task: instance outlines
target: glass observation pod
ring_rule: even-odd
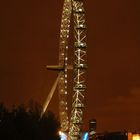
[[[83,8],[77,8],[79,9],[75,9],[74,12],[80,14],[86,13],[85,12]]]
[[[78,90],[81,91],[85,91],[86,87],[86,85],[82,84],[76,84],[74,88],[74,91]]]
[[[87,48],[87,46],[86,42],[75,42],[74,45],[76,48],[82,48],[80,49],[84,48]]]
[[[82,30],[86,29],[86,26],[83,24],[81,23],[77,25],[76,28],[77,29]]]
[[[81,103],[76,103],[72,105],[73,107],[80,108],[84,108],[84,105]]]
[[[87,67],[87,65],[85,64],[80,63],[82,64],[77,64],[75,67],[78,69],[86,69]]]

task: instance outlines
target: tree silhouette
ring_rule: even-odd
[[[0,105],[0,140],[59,140],[60,138],[58,134],[58,131],[60,127],[60,125],[54,114],[50,111],[45,114],[41,119],[40,117],[41,107],[36,103],[31,101],[28,107],[25,107],[25,105],[21,105],[17,107],[13,106],[12,110],[10,111],[6,109],[2,103]]]

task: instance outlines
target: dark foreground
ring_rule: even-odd
[[[57,120],[52,112],[49,112],[46,114],[40,119],[40,115],[41,109],[37,104],[33,103],[29,105],[31,106],[26,107],[23,105],[21,105],[17,107],[13,107],[10,111],[5,108],[3,104],[0,104],[0,140],[58,140],[60,139],[58,134],[59,126],[60,126],[58,120]]]

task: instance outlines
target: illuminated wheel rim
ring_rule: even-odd
[[[79,135],[80,135],[81,129],[83,122],[83,117],[84,103],[86,91],[86,84],[87,64],[87,53],[86,34],[85,13],[82,0],[64,0],[64,1],[61,24],[60,34],[59,55],[59,66],[62,66],[64,69],[61,73],[58,86],[59,92],[59,113],[61,126],[61,130],[64,132],[68,132],[69,130],[70,139],[78,139]],[[74,56],[73,69],[73,75],[74,73],[73,80],[73,94],[72,109],[71,113],[70,122],[69,124],[68,111],[67,95],[69,94],[67,90],[67,80],[68,74],[67,76],[68,64],[68,45],[69,33],[71,21],[71,17],[73,18],[74,24],[74,53],[73,58]]]

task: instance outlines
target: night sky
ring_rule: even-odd
[[[85,0],[86,17],[88,30],[87,34],[88,40],[88,89],[86,101],[85,119],[86,127],[87,129],[88,119],[97,118],[97,131],[102,131],[109,130],[107,131],[128,130],[140,130],[140,0]],[[47,71],[46,69],[46,65],[53,64],[57,64],[58,60],[59,36],[60,24],[63,0],[38,0],[5,0],[0,2],[0,101],[10,107],[14,104],[26,103],[31,99],[33,99],[42,105],[58,73]],[[57,104],[58,102],[57,91],[48,109],[54,111],[57,115],[58,111]]]

